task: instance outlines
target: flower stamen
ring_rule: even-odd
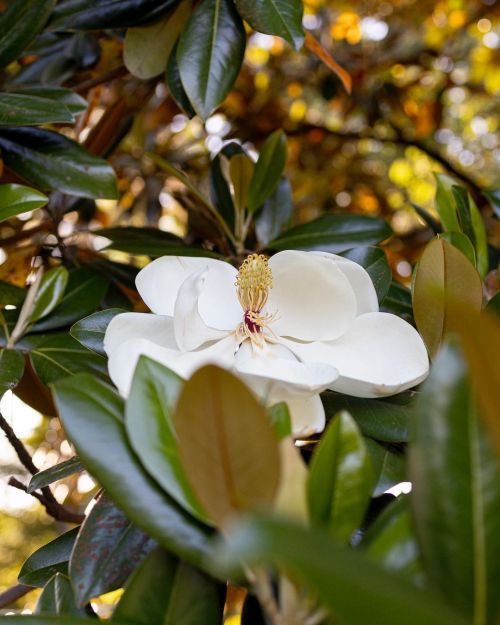
[[[262,254],[252,254],[245,259],[239,269],[236,281],[238,299],[244,312],[244,318],[238,329],[239,334],[249,339],[261,348],[265,342],[262,333],[267,324],[275,317],[271,314],[262,315],[261,312],[268,300],[269,290],[273,286],[272,273],[268,265],[268,259]]]

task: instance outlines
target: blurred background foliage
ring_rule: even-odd
[[[209,189],[208,168],[211,159],[230,138],[241,140],[249,152],[258,148],[273,130],[283,127],[288,137],[287,173],[293,190],[293,225],[308,221],[326,212],[346,212],[386,217],[396,234],[385,248],[396,280],[408,284],[414,262],[432,233],[416,213],[415,204],[434,215],[435,172],[446,172],[468,188],[483,213],[490,242],[499,245],[498,205],[483,191],[499,190],[500,140],[499,130],[500,56],[500,16],[494,0],[349,0],[305,0],[304,24],[352,77],[353,93],[347,94],[338,78],[308,50],[295,51],[280,38],[250,32],[244,64],[235,86],[216,113],[203,122],[199,117],[189,118],[170,96],[163,75],[146,81],[133,77],[123,65],[123,39],[115,30],[58,34],[43,33],[19,62],[12,62],[5,71],[10,86],[33,81],[72,88],[90,103],[74,125],[54,124],[59,132],[86,145],[89,151],[109,158],[118,176],[118,200],[60,199],[64,210],[56,210],[57,193],[51,199],[56,228],[46,222],[41,209],[1,224],[0,279],[24,287],[34,253],[40,242],[52,253],[63,239],[67,247],[78,242],[78,256],[84,259],[95,257],[97,241],[88,237],[87,230],[119,225],[152,226],[183,236],[187,234],[192,198],[179,180],[164,173],[144,152],[153,151],[184,171],[199,189]],[[19,567],[28,554],[60,532],[64,524],[53,524],[34,499],[4,487],[0,491],[3,513],[0,519],[0,591],[14,584]],[[34,461],[41,469],[68,458],[72,453],[57,419],[42,418],[6,393],[1,409],[35,452]],[[54,490],[57,501],[82,512],[96,490],[91,478],[84,474],[61,481]],[[6,445],[2,446],[0,476],[23,475]],[[133,291],[123,286],[110,305],[139,308]],[[109,260],[142,266],[147,258],[109,250]],[[0,183],[23,182],[7,167],[3,167]],[[36,593],[21,599],[16,608],[33,608]]]

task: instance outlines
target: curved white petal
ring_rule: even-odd
[[[118,347],[125,342],[134,338],[143,338],[154,342],[164,347],[175,349],[177,347],[174,335],[173,318],[166,316],[156,315],[148,313],[139,313],[127,312],[115,316],[108,325],[104,337],[104,348],[108,356]]]
[[[236,269],[227,263],[216,259],[196,257],[166,256],[156,259],[139,272],[136,278],[136,285],[139,293],[144,301],[154,313],[173,316],[176,301],[180,287],[189,275],[200,270],[208,269],[203,289],[200,293],[198,304],[200,314],[207,325],[220,330],[233,330],[242,319],[242,311],[237,298],[235,283],[237,273]]]
[[[328,252],[314,251],[313,254],[319,255],[334,263],[344,274],[348,280],[355,294],[357,303],[357,316],[370,312],[379,312],[378,300],[375,288],[371,279],[367,271],[359,264],[349,259]]]
[[[207,364],[214,364],[226,368],[231,368],[234,363],[234,354],[238,344],[235,335],[230,335],[204,349],[188,352],[181,352],[176,349],[169,349],[144,338],[135,338],[124,342],[112,350],[108,362],[109,375],[123,396],[128,396],[137,361],[141,355],[145,355],[171,369],[181,377],[188,378],[197,369]]]
[[[227,335],[227,331],[218,330],[208,327],[203,320],[198,309],[198,301],[200,293],[203,289],[207,274],[209,270],[206,268],[195,272],[189,275],[180,287],[174,309],[174,330],[177,347],[182,351],[193,350],[207,342],[219,339]]]
[[[283,251],[274,256],[268,261],[273,275],[273,287],[270,291],[269,300],[265,311],[272,313],[277,312],[277,317],[269,326],[278,336],[286,336],[308,341],[336,339],[348,329],[356,316],[357,304],[353,289],[345,275],[331,260],[309,252],[291,251]]]
[[[272,404],[282,401],[287,403],[290,413],[292,424],[292,433],[295,438],[306,438],[316,433],[322,432],[325,426],[325,412],[319,394],[301,397],[291,397],[278,394],[272,394]]]
[[[236,371],[260,397],[265,398],[277,394],[294,397],[314,394],[326,389],[337,379],[338,373],[335,368],[325,363],[301,362],[284,345],[274,344],[267,344],[264,349],[252,347],[250,341],[245,341],[240,347],[235,356],[235,367]]]
[[[301,344],[293,341],[284,342],[301,360],[328,363],[339,369],[340,377],[329,387],[333,390],[360,397],[371,398],[392,395],[412,387],[421,382],[428,375],[429,363],[426,348],[418,332],[409,324],[397,316],[386,313],[369,313],[359,316],[347,333],[334,342]]]

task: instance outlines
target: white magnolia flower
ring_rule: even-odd
[[[187,378],[199,367],[211,363],[230,369],[244,380],[268,405],[285,400],[290,407],[295,435],[305,436],[324,429],[325,416],[319,393],[327,388],[361,397],[379,397],[398,393],[422,381],[428,373],[428,357],[422,339],[413,327],[395,315],[379,312],[375,289],[367,272],[358,264],[333,254],[320,252],[283,251],[268,259],[261,255],[251,255],[243,263],[238,271],[228,263],[208,258],[188,257],[162,257],[149,264],[138,274],[136,282],[139,293],[154,314],[122,313],[109,322],[103,345],[109,357],[109,374],[124,397],[128,394],[137,360],[143,354],[169,367],[182,377]]]

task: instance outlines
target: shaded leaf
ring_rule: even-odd
[[[30,493],[45,487],[59,480],[84,470],[84,468],[78,456],[75,456],[69,459],[37,473],[32,476],[28,485],[27,492]]]
[[[384,250],[376,247],[358,247],[353,249],[342,252],[340,255],[353,261],[359,264],[366,269],[374,285],[379,303],[384,299],[388,292],[392,281],[392,273],[385,254]]]
[[[282,178],[272,195],[267,199],[259,212],[255,220],[255,228],[257,237],[260,243],[265,246],[273,239],[278,237],[283,227],[290,221],[293,211],[292,191],[290,183],[286,178]]]
[[[440,235],[442,239],[446,240],[464,254],[473,266],[476,266],[476,257],[475,250],[469,238],[461,232],[447,231]]]
[[[103,345],[103,342],[106,329],[112,319],[117,315],[126,311],[119,308],[106,309],[108,310],[99,311],[77,322],[70,328],[70,335],[87,348],[104,356],[106,355]]]
[[[222,171],[220,156],[217,155],[213,160],[210,166],[210,182],[211,198],[213,203],[229,226],[234,229],[235,218],[233,201],[228,183]]]
[[[0,399],[6,391],[15,388],[23,376],[25,360],[23,356],[20,352],[13,349],[0,348]]]
[[[390,286],[387,294],[382,301],[380,305],[380,310],[383,312],[387,312],[398,315],[410,323],[414,325],[413,315],[412,298],[411,291],[403,285],[393,280]]]
[[[26,296],[26,290],[4,281],[0,280],[0,304],[5,305],[12,305],[17,307],[21,306]]]
[[[35,190],[25,186],[16,184],[0,185],[0,221],[4,220],[22,213],[37,209],[45,205],[48,199],[45,195]]]
[[[72,123],[74,118],[65,105],[59,102],[37,96],[9,93],[0,93],[0,126],[8,127],[11,126],[21,126],[40,125],[48,123],[61,123],[65,122]]]
[[[277,130],[268,137],[260,151],[258,159],[254,169],[248,196],[247,206],[250,213],[254,212],[263,205],[265,201],[276,189],[280,181],[286,163],[287,155],[287,147],[286,136],[282,130]]]
[[[190,118],[194,117],[196,113],[186,93],[181,80],[178,62],[177,61],[177,51],[178,45],[177,43],[169,57],[166,70],[166,80],[171,96],[183,112]]]
[[[297,50],[301,49],[304,39],[304,32],[302,26],[303,5],[301,0],[263,0],[259,2],[252,0],[235,0],[238,11],[254,30],[267,34],[279,36],[285,39]]]
[[[229,160],[229,171],[233,189],[234,204],[237,210],[241,212],[246,207],[255,166],[252,160],[245,154],[236,154]]]
[[[18,95],[35,96],[46,100],[50,100],[65,106],[72,115],[76,115],[86,110],[88,106],[88,102],[84,98],[80,96],[73,90],[60,87],[55,87],[43,85],[32,85],[14,89],[14,93]]]
[[[56,573],[46,584],[38,600],[35,610],[35,614],[52,614],[65,615],[88,616],[85,610],[76,606],[73,590],[69,579],[60,573]]]
[[[62,534],[55,539],[34,552],[24,563],[19,573],[18,579],[20,583],[39,587],[43,587],[51,577],[59,572],[67,575],[69,558],[80,527],[76,527]]]
[[[369,438],[365,438],[365,444],[370,455],[376,478],[376,484],[372,496],[377,498],[392,487],[406,480],[405,463],[405,458],[402,450],[394,445],[383,445]]]
[[[63,298],[68,280],[68,270],[64,267],[60,266],[52,269],[45,273],[42,278],[38,289],[35,296],[33,308],[30,318],[30,322],[33,323],[39,319],[47,315],[55,308],[56,308]]]

